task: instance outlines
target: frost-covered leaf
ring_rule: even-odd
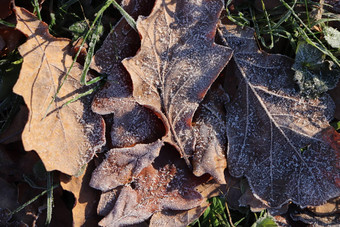
[[[66,39],[55,38],[48,33],[48,25],[38,20],[34,15],[22,8],[16,6],[17,24],[17,29],[24,33],[28,38],[26,42],[19,47],[19,51],[23,58],[23,63],[19,78],[13,90],[24,98],[29,110],[29,114],[28,121],[22,134],[22,138],[24,146],[27,151],[34,150],[38,153],[48,171],[54,170],[58,170],[70,175],[76,175],[81,168],[92,159],[96,151],[100,149],[105,142],[104,131],[104,122],[100,116],[92,113],[90,109],[91,97],[87,96],[66,106],[62,106],[68,101],[84,91],[79,82],[82,69],[80,65],[76,63],[73,67],[58,96],[52,104],[50,109],[45,118],[45,114],[51,100],[72,62],[72,57],[70,54],[70,40]]]
[[[188,158],[194,149],[194,134],[191,123],[193,115],[209,88],[231,57],[231,49],[213,43],[218,17],[222,9],[223,3],[219,0],[189,0],[177,2],[157,0],[150,16],[146,17],[138,17],[137,28],[142,38],[140,51],[132,58],[126,59],[122,62],[131,76],[133,87],[133,97],[141,104],[153,109],[162,119],[169,132],[163,139],[175,146],[188,163]]]
[[[106,158],[101,164],[93,173],[90,185],[95,188],[102,191],[107,191],[130,182],[134,178],[141,173],[141,172],[145,167],[149,166],[158,155],[160,150],[163,145],[163,141],[157,140],[156,142],[148,144],[138,144],[133,147],[111,149],[106,155]]]
[[[340,32],[336,29],[331,27],[325,26],[324,29],[324,33],[325,37],[324,37],[330,46],[334,48],[340,48]]]
[[[311,205],[319,205],[330,199],[340,195],[340,172],[339,159],[340,155],[339,140],[339,134],[327,123],[333,116],[334,105],[328,94],[318,99],[305,99],[294,89],[293,74],[291,68],[292,62],[289,58],[279,55],[271,55],[258,51],[253,35],[253,30],[249,29],[243,30],[236,26],[227,25],[220,28],[227,45],[234,49],[234,59],[239,71],[239,87],[236,98],[227,106],[228,165],[230,173],[236,177],[246,176],[250,186],[255,196],[268,206],[279,208],[290,200],[303,207]]]
[[[194,189],[195,187],[205,181],[206,177],[199,178],[194,176],[188,168],[183,160],[179,156],[172,146],[166,144],[162,149],[159,155],[152,164],[142,170],[140,174],[129,184],[124,186],[121,190],[113,209],[104,219],[100,221],[99,225],[104,226],[119,226],[139,223],[149,218],[153,213],[160,212],[164,210],[188,210],[199,206],[205,201],[202,195]]]
[[[216,86],[210,89],[202,103],[200,105],[194,117],[194,125],[196,140],[195,150],[193,154],[193,173],[197,176],[201,176],[206,173],[209,173],[218,182],[222,184],[226,184],[224,171],[227,165],[225,154],[226,146],[227,140],[226,142],[225,110],[224,106],[228,97],[225,93],[222,88]]]
[[[309,98],[314,98],[327,91],[335,87],[339,79],[340,75],[340,70],[334,63],[330,61],[326,61],[322,52],[315,47],[309,44],[303,42],[298,45],[295,62],[292,67],[293,70],[295,70],[295,74],[294,78],[299,86],[301,93]]]
[[[132,146],[138,143],[145,143],[152,142],[164,135],[164,127],[162,122],[148,109],[139,105],[132,96],[132,83],[129,75],[121,62],[124,58],[132,56],[135,54],[140,46],[140,39],[138,33],[129,26],[125,19],[121,19],[114,28],[112,32],[106,38],[103,45],[95,54],[91,67],[101,73],[107,75],[107,82],[102,90],[95,95],[92,105],[92,110],[99,114],[105,115],[114,113],[113,120],[111,127],[111,140],[113,147],[117,147]],[[134,19],[139,15],[147,15],[151,10],[153,5],[153,1],[145,0],[123,0],[122,6]]]

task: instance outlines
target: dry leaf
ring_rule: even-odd
[[[150,222],[149,226],[152,227],[162,227],[160,226],[169,227],[185,227],[200,217],[208,207],[209,203],[208,202],[204,202],[203,204],[190,210],[184,211],[174,211],[172,210],[159,212],[154,214],[150,220]]]
[[[169,131],[163,140],[174,145],[189,164],[188,157],[194,149],[195,140],[191,122],[199,103],[204,97],[207,91],[231,57],[231,49],[214,44],[214,39],[217,21],[223,5],[222,1],[217,0],[211,1],[206,0],[175,2],[168,0],[164,1],[158,0],[151,14],[147,18],[139,16],[137,27],[142,38],[140,51],[132,58],[126,59],[122,62],[130,74],[133,84],[133,96],[139,104],[144,105],[154,110],[162,119],[166,127]]]
[[[222,88],[215,86],[210,89],[202,103],[200,105],[194,116],[194,126],[196,139],[197,139],[194,153],[193,154],[193,173],[197,176],[201,176],[206,173],[210,174],[219,183],[226,184],[224,171],[227,165],[226,156],[225,158],[226,142],[225,111],[224,106],[228,97]]]
[[[62,188],[73,193],[75,198],[75,205],[72,210],[73,216],[73,226],[89,226],[89,227],[97,225],[99,220],[97,215],[97,206],[99,198],[99,192],[91,188],[89,184],[91,177],[92,172],[95,167],[93,162],[90,162],[82,175],[78,177],[70,177],[64,174],[60,175],[61,184]]]
[[[227,106],[228,163],[230,173],[236,177],[246,176],[255,196],[268,206],[278,208],[290,200],[303,207],[311,205],[319,205],[330,199],[340,195],[340,171],[339,160],[340,154],[338,134],[327,122],[332,118],[334,105],[329,96],[325,96],[319,99],[303,99],[292,83],[291,60],[284,56],[278,55],[270,55],[258,51],[253,35],[253,30],[249,29],[243,30],[236,26],[221,26],[221,32],[227,44],[234,49],[234,58],[241,76],[237,96],[231,104]]]
[[[154,213],[166,210],[188,210],[201,205],[204,200],[201,194],[194,189],[198,185],[207,180],[205,176],[200,178],[194,176],[190,171],[183,160],[179,158],[175,149],[170,144],[162,147],[159,157],[154,160],[153,164],[143,169],[139,175],[135,177],[131,183],[122,188],[112,210],[104,219],[100,221],[99,225],[104,226],[118,226],[139,223],[147,219]]]
[[[26,10],[16,6],[17,22],[17,29],[24,33],[28,38],[27,42],[19,47],[19,51],[23,58],[23,63],[19,79],[13,90],[17,94],[22,95],[29,109],[29,116],[28,121],[22,135],[23,144],[26,150],[36,150],[48,171],[54,170],[58,170],[67,174],[73,175],[77,174],[80,169],[93,158],[95,152],[101,148],[105,142],[104,131],[104,121],[100,116],[92,113],[89,107],[91,101],[91,97],[87,96],[66,106],[62,105],[80,93],[84,92],[87,88],[82,89],[79,82],[82,69],[80,65],[76,64],[74,65],[68,78],[65,82],[46,117],[44,118],[50,102],[70,66],[72,62],[72,58],[70,55],[70,41],[67,39],[59,39],[52,36],[48,33],[48,25],[40,21],[32,14]]]
[[[133,147],[111,149],[107,154],[106,152],[106,158],[101,164],[93,173],[92,178],[90,183],[91,187],[95,188],[104,192],[115,188],[119,186],[130,182],[134,178],[141,173],[141,172],[145,167],[149,166],[158,155],[160,150],[163,145],[163,141],[157,140],[156,142],[148,144],[138,144]]]
[[[92,104],[92,110],[97,113],[104,115],[114,113],[113,122],[111,126],[111,140],[113,147],[117,147],[132,146],[138,143],[148,143],[153,142],[165,134],[163,123],[148,109],[137,104],[132,95],[132,83],[129,75],[121,62],[124,58],[132,56],[135,54],[140,46],[140,39],[138,33],[133,30],[128,24],[125,19],[121,19],[110,34],[106,38],[102,46],[95,55],[93,63],[91,67],[101,73],[108,75],[106,84],[103,89],[98,92],[95,97]],[[145,0],[123,0],[122,6],[134,19],[139,15],[147,15],[151,10],[153,5],[153,1]]]

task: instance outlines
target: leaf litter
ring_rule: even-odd
[[[340,182],[339,163],[339,134],[327,124],[333,116],[334,105],[328,94],[316,99],[306,99],[295,89],[296,85],[293,79],[292,60],[280,55],[270,55],[259,51],[253,37],[253,30],[220,24],[218,38],[222,38],[224,46],[213,43],[219,15],[223,5],[222,1],[185,1],[181,2],[165,1],[129,0],[123,0],[122,5],[135,19],[140,14],[137,24],[139,35],[123,20],[119,21],[95,56],[91,67],[101,73],[108,75],[108,82],[95,97],[85,97],[65,107],[63,102],[81,90],[79,77],[82,67],[77,63],[65,85],[65,93],[61,92],[55,103],[55,109],[44,118],[42,104],[37,108],[35,103],[46,104],[54,93],[52,88],[56,86],[72,61],[69,40],[53,38],[48,32],[47,25],[39,21],[29,12],[17,7],[18,29],[27,36],[29,40],[18,50],[25,56],[22,74],[31,75],[28,65],[33,65],[41,58],[43,63],[39,68],[29,94],[22,94],[31,112],[25,130],[32,129],[23,139],[26,150],[36,149],[48,170],[57,169],[67,174],[76,175],[104,144],[104,122],[99,115],[103,115],[111,130],[109,148],[105,158],[93,173],[89,184],[90,170],[86,174],[86,180],[74,178],[71,186],[64,184],[80,198],[84,181],[91,186],[102,191],[97,210],[98,215],[105,216],[98,224],[102,226],[117,226],[141,223],[151,217],[150,226],[187,225],[202,214],[207,207],[206,199],[225,192],[241,183],[239,177],[244,176],[248,179],[251,190],[247,194],[236,189],[239,200],[235,205],[249,205],[253,208],[267,208],[272,212],[285,212],[287,202],[291,201],[302,207],[319,205],[339,195]],[[52,153],[46,147],[54,147],[58,137],[56,122],[66,123],[70,126],[61,131],[67,136],[74,135],[71,140],[84,139],[86,145],[70,152],[62,147]],[[73,215],[82,214],[77,223],[85,222],[87,204],[77,204]],[[20,93],[24,91],[23,84],[27,85],[22,76],[15,89]],[[228,63],[227,78],[216,79]],[[40,138],[44,148],[35,145],[32,138]],[[221,87],[221,80],[228,81],[223,85],[231,98],[231,102]],[[83,114],[92,117],[85,125],[81,118]],[[50,59],[50,47],[60,57]],[[56,132],[52,138],[43,137],[52,129]],[[68,108],[80,111],[75,114],[67,112]],[[70,122],[64,121],[64,115],[74,120]],[[37,48],[29,53],[29,45]],[[98,129],[97,133],[91,134],[92,129]],[[233,52],[233,60],[228,64]],[[51,123],[46,126],[48,117]],[[39,58],[33,56],[37,51]],[[232,73],[236,78],[229,78]]]

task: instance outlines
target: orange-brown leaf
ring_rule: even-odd
[[[94,169],[94,163],[90,162],[85,170],[80,177],[70,177],[64,174],[60,176],[61,183],[61,187],[65,190],[72,192],[74,196],[75,200],[75,204],[72,210],[73,218],[73,226],[86,226],[90,227],[96,225],[99,220],[97,214],[97,206],[99,198],[99,192],[88,185],[90,181],[92,172]]]
[[[78,63],[74,65],[68,77],[46,116],[45,114],[51,101],[70,66],[72,62],[72,58],[70,54],[70,41],[67,39],[60,39],[54,37],[48,33],[48,25],[40,21],[32,14],[23,8],[16,7],[17,22],[17,29],[24,33],[28,38],[27,42],[19,47],[19,51],[23,58],[23,63],[19,78],[13,90],[24,98],[29,110],[29,114],[28,121],[23,132],[22,137],[23,143],[26,150],[36,150],[48,171],[54,170],[58,170],[67,174],[74,175],[87,163],[92,159],[96,151],[105,143],[104,130],[104,122],[100,116],[92,113],[90,109],[91,98],[87,96],[66,106],[63,106],[66,102],[73,98],[80,93],[84,92],[87,88],[82,89],[79,82],[82,69]]]

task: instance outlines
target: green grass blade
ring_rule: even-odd
[[[47,190],[48,188],[47,197],[47,214],[45,224],[46,225],[48,226],[51,222],[52,218],[53,202],[53,172],[47,172]]]
[[[84,68],[82,72],[81,79],[81,84],[84,85],[88,85],[90,84],[86,82],[86,76],[89,70],[90,65],[94,54],[95,46],[98,40],[99,40],[100,26],[101,26],[99,22],[98,22],[96,27],[93,33],[89,44],[88,53],[87,53],[84,65]],[[101,14],[99,21],[101,21]]]
[[[113,3],[114,7],[118,9],[118,10],[126,20],[129,25],[136,31],[137,31],[136,23],[134,19],[118,4],[115,0],[113,0],[112,5]]]
[[[12,215],[19,212],[27,206],[34,202],[35,201],[39,198],[44,195],[51,190],[53,190],[58,187],[60,186],[58,185],[54,185],[53,187],[44,191],[30,200],[25,203],[16,209],[14,211],[10,212],[9,216],[13,216]]]
[[[310,29],[302,20],[294,11],[294,9],[287,3],[283,0],[280,0],[281,3],[288,9],[292,12],[292,14],[294,17],[306,30],[317,42],[317,44],[310,39],[305,31],[298,26],[297,27],[297,28],[303,35],[308,43],[312,45],[331,58],[338,67],[340,67],[340,63],[338,59],[330,52],[316,36]]]
[[[86,34],[75,57],[74,58],[71,65],[66,74],[62,80],[62,81],[57,89],[56,93],[53,95],[52,99],[49,104],[47,108],[43,117],[43,120],[47,115],[49,110],[52,104],[55,100],[60,91],[68,77],[72,68],[78,57],[80,53],[83,46],[84,46],[85,42],[93,29],[95,25],[99,19],[105,11],[114,1],[115,0],[107,0],[100,10],[98,12],[89,30]]]
[[[5,25],[5,26],[15,28],[16,26],[17,25],[8,22],[1,19],[0,20],[0,24]]]
[[[40,12],[39,4],[38,0],[34,0],[33,2],[34,12],[36,12],[37,16],[40,21],[42,20]]]

